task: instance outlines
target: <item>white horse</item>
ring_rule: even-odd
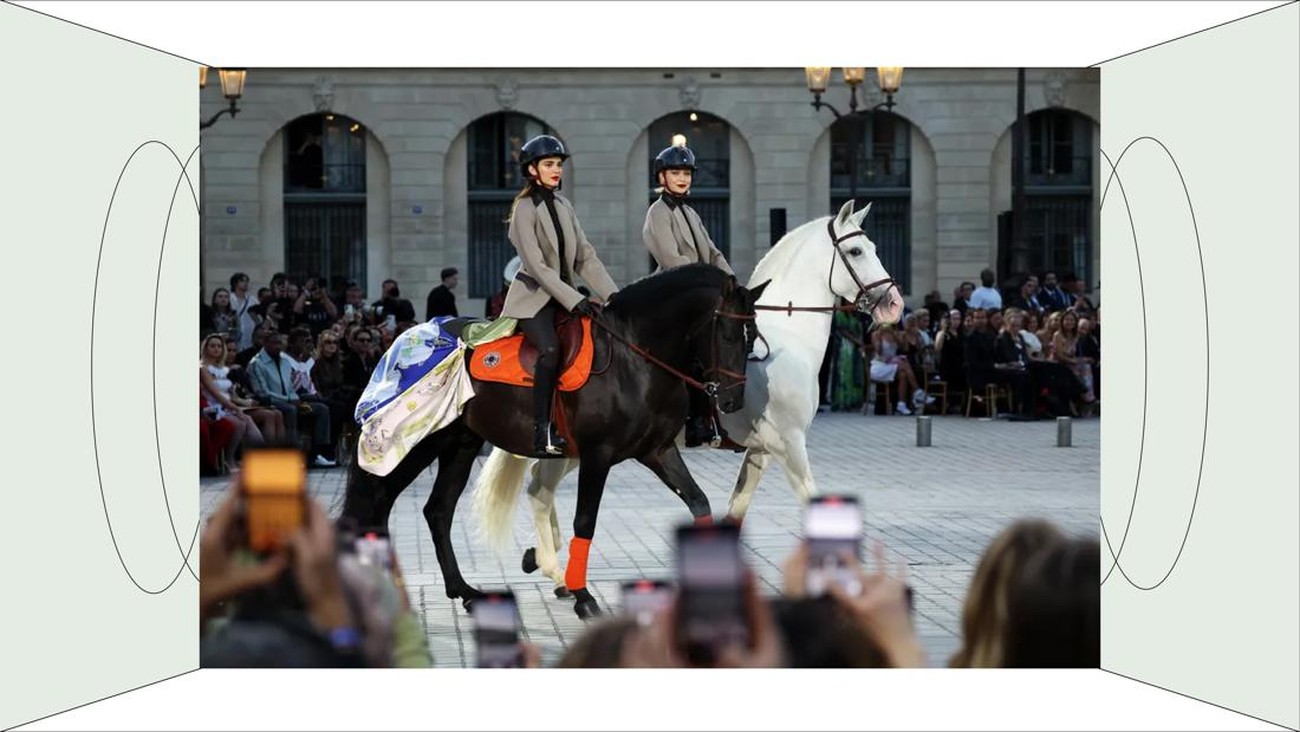
[[[749,282],[771,281],[758,301],[757,327],[763,338],[755,348],[760,358],[748,364],[743,410],[721,416],[723,425],[733,440],[746,448],[728,508],[727,520],[742,522],[761,477],[773,457],[780,464],[800,501],[806,504],[817,492],[807,453],[805,437],[818,408],[818,378],[837,303],[843,298],[870,312],[876,323],[897,323],[903,307],[901,296],[876,254],[876,248],[860,227],[871,205],[855,213],[851,200],[835,215],[812,220],[784,235],[757,264]],[[538,536],[537,546],[524,554],[523,569],[527,573],[539,568],[557,583],[556,594],[563,594],[564,574],[556,554],[563,541],[554,505],[555,490],[565,475],[578,467],[578,460],[550,459],[535,461],[528,490]],[[509,503],[491,499],[488,488],[502,471],[519,470],[517,458],[494,447],[475,488],[475,505],[484,529],[495,547],[506,545],[516,494],[509,495]]]

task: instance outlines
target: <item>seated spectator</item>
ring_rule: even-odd
[[[1088,317],[1095,308],[1092,302],[1084,292],[1084,283],[1071,271],[1062,276],[1062,288],[1070,300],[1070,304],[1067,309],[1074,310],[1079,317]]]
[[[967,388],[965,365],[965,336],[963,312],[954,308],[947,315],[935,340],[935,352],[938,358],[938,369],[941,377],[948,385],[949,389],[955,392],[964,392]]]
[[[340,346],[340,338],[331,331],[322,334],[318,340],[311,377],[319,393],[327,400],[345,406],[355,404],[360,394],[347,384],[344,377],[343,357]]]
[[[1095,320],[1081,318],[1079,322],[1079,336],[1076,348],[1076,356],[1086,359],[1090,366],[1092,376],[1093,392],[1096,400],[1100,401],[1100,351],[1099,334]],[[1099,316],[1099,308],[1093,313]]]
[[[229,473],[229,467],[224,457],[235,437],[236,425],[229,420],[216,418],[209,402],[200,389],[200,475],[214,476]]]
[[[352,339],[349,343],[351,352],[343,355],[343,374],[344,386],[348,392],[354,395],[348,408],[355,410],[356,402],[369,383],[373,371],[378,361],[373,355],[373,345],[375,337],[370,329],[358,328],[353,334]]]
[[[1050,270],[1043,273],[1042,284],[1039,295],[1039,301],[1044,307],[1047,312],[1055,312],[1066,309],[1073,304],[1073,298],[1058,286],[1056,273]]]
[[[1038,298],[1038,278],[1031,274],[1025,276],[1017,294],[1010,301],[1009,306],[1014,307],[1026,312],[1041,313],[1044,309]]]
[[[1018,312],[1011,308],[1004,320],[1004,325],[996,337],[994,347],[994,382],[1006,384],[1013,392],[1017,419],[1025,420],[1036,419],[1036,397],[1039,393],[1040,385],[1036,378],[1036,372],[1030,369],[1030,360],[1023,342],[1019,337],[1021,330]]]
[[[999,334],[991,328],[988,315],[981,309],[972,309],[970,315],[972,328],[966,340],[964,352],[967,382],[974,393],[973,398],[983,398],[983,393],[989,384],[1006,385],[1011,391],[1013,403],[1020,412],[1012,418],[1018,421],[1026,419],[1024,410],[1033,404],[1033,391],[1027,368],[1018,363],[1017,353],[1004,353],[1000,361],[998,342]]]
[[[1049,360],[1053,360],[1054,352],[1054,337],[1059,329],[1059,325],[1061,312],[1057,311],[1052,313],[1045,318],[1041,329],[1035,333],[1044,350],[1043,356]]]
[[[923,373],[934,369],[933,342],[925,331],[922,322],[924,318],[928,318],[928,311],[920,310],[903,318],[904,328],[900,338],[900,353],[908,358],[914,374]]]
[[[1091,358],[1077,355],[1079,335],[1078,330],[1079,316],[1072,310],[1066,310],[1061,314],[1059,331],[1053,337],[1053,359],[1068,366],[1083,386],[1084,390],[1082,401],[1086,404],[1095,401],[1092,379]]]
[[[231,468],[235,467],[235,454],[244,443],[254,446],[264,444],[264,438],[253,418],[232,400],[232,383],[228,377],[229,368],[225,366],[225,337],[221,334],[213,334],[203,340],[201,346],[201,363],[199,372],[201,387],[215,418],[231,420],[236,426],[236,434],[226,454],[226,459]]]
[[[288,359],[281,357],[285,338],[279,334],[270,334],[265,340],[264,348],[253,358],[248,367],[249,378],[259,399],[282,412],[289,441],[298,444],[298,417],[300,413],[309,414],[313,422],[314,434],[310,450],[314,453],[313,464],[319,467],[333,467],[336,463],[326,455],[334,449],[330,439],[330,412],[327,406],[318,402],[303,402],[293,386],[293,372]]]
[[[904,394],[911,394],[913,404],[919,408],[933,402],[933,397],[928,397],[920,387],[906,355],[902,353],[902,340],[891,326],[882,326],[872,333],[873,357],[870,363],[870,380],[877,382],[895,382],[898,386],[897,391],[899,398],[894,410],[903,415],[909,415],[913,413],[903,398]]]
[[[1043,346],[1035,334],[1026,327],[1018,333],[1029,359],[1028,367],[1037,384],[1047,391],[1046,404],[1049,412],[1055,416],[1074,415],[1078,413],[1073,402],[1082,395],[1082,388],[1069,369],[1061,364],[1048,360],[1045,355]],[[1030,319],[1031,314],[1025,314],[1015,310],[1016,315],[1024,322]]]
[[[226,341],[225,359],[222,364],[226,367],[226,378],[231,382],[230,399],[254,420],[266,443],[275,444],[283,444],[286,437],[283,420],[283,416],[279,410],[259,404],[247,376],[247,370],[236,362],[236,343],[228,337]]]
[[[248,364],[257,353],[261,351],[268,335],[276,332],[274,325],[268,321],[264,321],[263,324],[258,326],[254,332],[253,345],[238,352],[235,357],[235,362],[243,368],[247,368]]]

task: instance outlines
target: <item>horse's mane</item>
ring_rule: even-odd
[[[830,216],[823,216],[800,225],[781,238],[758,262],[751,277],[751,282],[760,282],[766,279],[775,279],[790,268],[791,262],[798,254],[809,239],[810,231],[815,228],[823,228]]]
[[[607,308],[608,312],[620,314],[645,313],[661,307],[667,301],[686,290],[705,287],[720,288],[728,275],[719,268],[704,263],[693,263],[661,271],[637,280],[618,291]]]

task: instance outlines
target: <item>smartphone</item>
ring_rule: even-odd
[[[289,537],[301,527],[304,521],[306,494],[306,464],[302,453],[294,449],[264,448],[245,450],[241,482],[244,518],[248,545],[255,552],[264,553],[273,551],[284,545]]]
[[[476,644],[477,666],[481,668],[522,668],[522,653],[519,643],[520,620],[515,595],[509,591],[497,591],[487,593],[472,604],[471,614],[474,622],[474,635]]]
[[[813,498],[805,509],[804,532],[809,548],[805,590],[813,598],[825,594],[833,583],[850,595],[859,595],[862,590],[858,567],[844,559],[844,554],[857,559],[860,565],[863,533],[863,518],[857,497],[845,495],[826,495]]]
[[[710,666],[714,664],[719,651],[729,645],[752,646],[752,632],[743,590],[744,567],[739,538],[739,527],[732,525],[695,526],[687,525],[677,528],[678,603],[675,620],[677,642],[680,652],[695,666]]]
[[[356,553],[361,564],[367,566],[375,566],[391,574],[394,565],[392,542],[386,530],[366,530],[354,539],[354,544]]]
[[[635,618],[638,624],[644,626],[649,625],[655,616],[671,603],[673,596],[673,585],[667,581],[642,579],[621,584],[623,613]]]

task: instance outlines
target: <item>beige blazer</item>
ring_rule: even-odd
[[[508,291],[501,316],[522,319],[534,317],[552,298],[567,311],[586,298],[574,288],[564,283],[561,278],[557,240],[553,222],[543,203],[536,202],[529,195],[518,202],[509,226],[508,237],[519,253],[522,264]],[[556,211],[564,237],[569,273],[580,277],[604,300],[608,300],[619,289],[598,258],[595,249],[585,236],[570,202],[556,193]]]
[[[648,209],[643,230],[643,239],[647,248],[658,263],[660,270],[692,263],[708,263],[734,275],[732,270],[709,236],[697,212],[686,204],[671,208],[661,197],[653,202]]]

